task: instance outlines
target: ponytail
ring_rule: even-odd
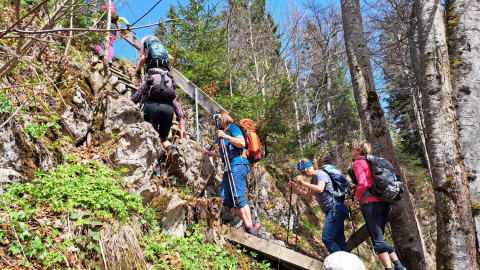
[[[365,141],[353,141],[352,143],[352,147],[356,149],[361,151],[361,155],[363,156],[368,155],[372,155],[373,153],[372,147],[371,144]]]

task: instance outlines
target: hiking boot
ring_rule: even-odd
[[[400,260],[396,260],[395,262],[394,260],[394,270],[407,270],[407,269],[402,263]]]
[[[245,228],[245,232],[254,236],[257,236],[257,231],[255,229],[251,228]]]
[[[161,176],[160,169],[160,165],[156,165],[154,168],[154,172],[156,176]]]
[[[168,160],[170,164],[176,164],[178,161],[179,155],[176,149],[177,148],[172,147],[167,153],[167,162]]]

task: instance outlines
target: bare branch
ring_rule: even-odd
[[[1,32],[0,33],[0,38],[2,37],[17,25],[24,19],[40,7],[44,4],[50,0],[44,0],[44,1],[40,3],[34,7],[29,11],[21,18],[19,19],[7,29]]]
[[[29,99],[29,97],[27,97],[27,98],[18,108],[2,125],[0,125],[0,129],[1,129],[17,114],[26,103]]]
[[[125,31],[125,29],[111,29],[109,30],[105,29],[101,29],[79,28],[63,28],[59,29],[39,30],[25,30],[14,28],[8,31],[26,34],[33,34],[31,35],[40,34],[60,32],[71,32],[69,31],[78,32],[118,32]],[[159,25],[170,22],[175,21],[182,20],[186,20],[182,18],[178,18],[176,19],[171,19],[167,20],[157,23],[141,26],[129,28],[131,30],[144,28]],[[1,31],[0,32],[0,36],[6,32],[8,30],[3,30]],[[11,36],[4,36],[6,37],[1,37],[4,38],[11,38]]]

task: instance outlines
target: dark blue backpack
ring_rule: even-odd
[[[351,186],[346,177],[344,177],[336,167],[332,165],[325,165],[320,168],[327,173],[332,181],[333,188],[334,192],[333,195],[337,201],[343,201],[348,197],[351,190]]]
[[[146,67],[145,71],[147,71],[151,68],[166,68],[170,72],[170,63],[167,49],[161,44],[159,40],[153,39],[148,39],[144,41],[143,47],[146,59]]]

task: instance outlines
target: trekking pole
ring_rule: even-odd
[[[287,239],[286,237],[287,246],[287,248],[289,244],[288,240],[289,238],[290,220],[291,214],[291,210],[292,192],[292,187],[290,187],[290,191],[289,206],[288,218],[287,225]],[[291,175],[291,181],[293,182],[295,166],[296,165],[292,164]]]
[[[226,149],[226,146],[224,140],[219,138],[220,142],[220,147],[221,157],[224,164],[225,170],[229,182],[230,190],[232,195],[232,199],[234,208],[237,208],[237,203],[236,205],[235,197],[238,197],[234,183],[231,167]],[[217,130],[219,130],[223,129],[223,127],[221,123],[221,119],[219,114],[214,114],[214,119],[216,120],[216,124]],[[235,191],[235,196],[234,195],[233,191],[234,193]],[[232,191],[232,187],[233,185],[233,189]]]
[[[298,236],[299,220],[299,213],[300,211],[299,206],[300,194],[300,190],[301,189],[297,188],[297,192],[296,207],[296,214],[295,231],[296,236],[295,243],[295,251],[297,251]]]
[[[353,214],[350,206],[348,207],[347,208],[347,212],[348,218],[350,221],[353,233],[351,234],[355,233],[356,230],[355,225],[353,218]],[[359,250],[358,245],[356,248],[357,252],[357,256],[361,256],[359,254]]]
[[[224,164],[228,179],[229,179],[230,189],[232,196],[232,197],[234,208],[238,208],[236,203],[235,198],[238,198],[238,196],[234,182],[234,179],[232,174],[231,165],[229,160],[228,155],[226,152],[226,148],[225,144],[224,139],[220,139],[220,143],[222,148]],[[233,186],[233,191],[232,189]],[[234,195],[235,193],[235,197]]]

